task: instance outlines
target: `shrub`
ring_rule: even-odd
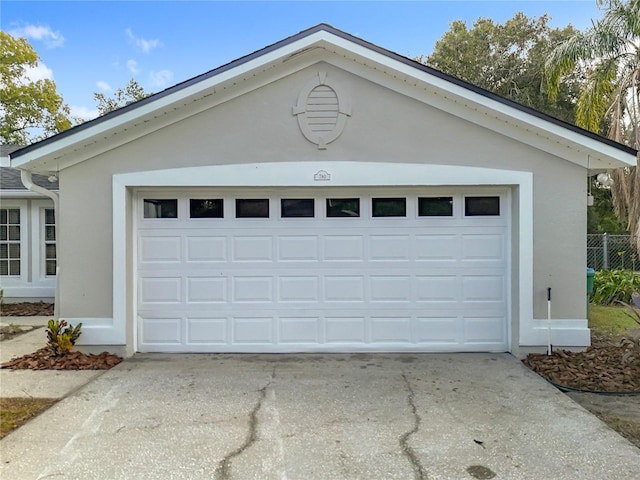
[[[69,324],[64,320],[57,320],[51,319],[48,323],[47,333],[48,345],[53,351],[55,355],[63,355],[71,351],[81,333],[82,322],[75,327]]]
[[[612,305],[616,302],[620,302],[629,303],[633,292],[640,291],[640,275],[637,274],[630,270],[600,270],[595,273],[594,280],[594,287],[591,300],[594,303],[602,305]]]
[[[637,360],[640,360],[640,328],[631,329],[621,340],[621,346],[628,348],[628,351],[623,356],[622,361],[630,363]],[[626,308],[625,313],[637,323],[639,327],[640,327],[640,308],[621,302],[617,302]]]

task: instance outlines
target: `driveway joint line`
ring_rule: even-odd
[[[408,458],[414,472],[414,478],[417,480],[427,480],[428,476],[415,451],[409,444],[409,439],[418,432],[421,424],[421,418],[417,411],[417,408],[414,401],[415,394],[411,385],[405,373],[403,371],[402,376],[404,380],[406,388],[408,392],[407,399],[407,404],[409,405],[413,419],[413,425],[412,429],[406,432],[400,437],[399,441],[402,452]]]

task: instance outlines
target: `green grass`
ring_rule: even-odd
[[[9,433],[22,425],[32,418],[38,415],[45,410],[51,407],[58,400],[52,399],[30,398],[0,398],[0,438],[4,437]]]
[[[631,328],[640,328],[636,322],[625,313],[625,308],[620,306],[606,306],[590,304],[589,309],[589,326],[595,334],[604,335],[622,335]]]

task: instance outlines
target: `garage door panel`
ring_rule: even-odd
[[[278,236],[278,261],[283,262],[317,262],[319,258],[319,238],[316,236],[301,236],[297,235],[293,236],[288,235],[284,236]]]
[[[324,256],[323,260],[328,262],[337,261],[353,261],[360,262],[364,261],[364,238],[359,235],[327,235],[323,237]]]
[[[369,260],[373,262],[380,261],[403,261],[408,262],[410,259],[410,235],[369,235]]]
[[[341,316],[339,317],[325,317],[325,342],[328,344],[362,344],[367,342],[366,333],[365,318],[356,316],[352,317]]]
[[[181,330],[183,322],[181,317],[168,317],[164,318],[141,318],[141,343],[144,345],[178,345],[182,343],[182,337]]]
[[[338,276],[328,275],[324,277],[324,302],[356,302],[363,303],[365,300],[365,276]]]
[[[274,262],[273,241],[272,236],[239,236],[232,239],[233,262]]]
[[[145,237],[140,239],[139,248],[141,255],[140,259],[141,263],[164,263],[172,262],[179,263],[182,259],[182,238],[175,235],[174,231],[174,236],[160,237]]]
[[[274,322],[272,317],[234,317],[232,324],[232,330],[233,342],[235,345],[250,344],[259,344],[268,345],[274,343]]]
[[[220,236],[188,236],[186,239],[186,262],[211,262],[218,263],[227,261],[228,257],[227,251],[228,247],[228,238]]]
[[[460,240],[459,235],[453,234],[434,234],[429,235],[423,234],[419,234],[415,235],[414,245],[415,251],[415,260],[419,262],[429,261],[444,262],[452,264],[460,257]]]
[[[208,317],[204,318],[192,317],[186,317],[186,325],[187,329],[186,338],[186,343],[192,345],[223,345],[228,344],[230,340],[229,336],[228,319],[225,317]]]
[[[506,295],[505,286],[505,279],[503,275],[472,275],[470,276],[464,276],[462,280],[462,299],[465,304],[476,303],[495,303],[502,304],[505,300]]]
[[[370,300],[375,303],[382,302],[403,302],[407,303],[411,301],[412,292],[411,283],[411,277],[407,275],[403,276],[391,276],[385,275],[381,276],[375,275],[369,276],[370,288]]]
[[[139,298],[142,306],[153,304],[176,304],[182,302],[182,277],[166,277],[162,276],[158,277],[142,278],[140,282],[139,291]]]
[[[468,234],[462,235],[462,260],[492,260],[502,262],[504,261],[504,252],[506,248],[505,241],[505,235],[501,233],[497,234]]]
[[[288,276],[282,275],[278,277],[278,301],[281,303],[318,303],[320,300],[320,277],[316,276]]]
[[[286,344],[303,344],[312,345],[322,343],[321,330],[321,323],[319,317],[290,316],[292,317],[281,317],[279,320],[279,342]]]
[[[233,207],[225,210],[225,218],[203,219],[143,220],[137,228],[137,282],[138,348],[143,351],[224,352],[366,351],[491,351],[507,349],[508,260],[508,225],[505,218],[463,218],[459,208],[452,218],[421,218],[407,196],[407,218],[370,218],[370,199],[361,199],[361,217],[333,219],[324,217],[325,200],[314,191],[316,207],[315,218],[279,218],[280,210],[272,207],[271,218],[235,219]],[[225,205],[234,205],[234,199],[225,197]],[[272,206],[280,204],[278,196],[270,200]],[[189,196],[179,196],[179,202],[188,202]],[[274,189],[260,197],[274,196]]]
[[[416,320],[413,330],[413,337],[415,342],[421,344],[446,344],[455,345],[461,343],[460,320],[458,316],[453,315],[443,312],[439,315],[429,316],[419,316]]]
[[[464,323],[465,343],[480,344],[496,344],[504,338],[505,332],[505,316],[464,316]]]
[[[373,344],[380,343],[409,343],[413,342],[412,333],[412,321],[411,317],[371,317],[371,341]]]
[[[455,275],[439,274],[441,275],[422,275],[416,276],[414,284],[416,289],[416,301],[420,303],[449,303],[456,304],[459,300],[460,282],[460,278]]]
[[[225,303],[229,301],[228,294],[228,279],[217,277],[188,277],[186,280],[187,289],[186,300],[187,303]]]
[[[274,297],[273,292],[273,277],[268,277],[248,276],[246,277],[236,276],[232,278],[232,301],[237,303],[250,302],[248,303],[265,302],[269,303],[273,302]]]

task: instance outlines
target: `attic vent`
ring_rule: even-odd
[[[306,109],[307,121],[312,132],[319,135],[333,131],[338,122],[339,110],[338,98],[336,93],[332,88],[325,85],[319,85],[312,90],[309,95],[306,102]]]
[[[296,105],[293,109],[293,114],[297,116],[299,126],[306,139],[317,145],[319,149],[326,149],[327,144],[332,142],[340,136],[346,124],[346,119],[350,114],[350,108],[346,101],[345,95],[341,91],[336,82],[327,79],[327,72],[319,72],[317,76],[313,77],[305,86],[300,93]]]

